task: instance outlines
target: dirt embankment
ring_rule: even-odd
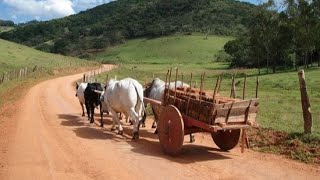
[[[1,115],[0,124],[1,131],[0,150],[0,179],[125,179],[258,179],[320,179],[320,170],[318,166],[312,166],[288,160],[274,155],[259,153],[248,150],[242,155],[237,147],[229,152],[220,151],[213,143],[211,137],[205,134],[196,134],[196,142],[192,144],[188,143],[188,135],[185,139],[185,144],[181,154],[174,158],[164,155],[161,150],[157,136],[153,134],[153,129],[150,129],[152,120],[148,120],[147,127],[141,130],[141,139],[136,142],[131,141],[131,127],[124,123],[124,135],[122,136],[110,131],[111,124],[110,117],[106,117],[106,128],[99,128],[96,124],[90,125],[86,118],[81,116],[81,109],[76,97],[74,96],[75,92],[72,82],[81,78],[83,74],[78,74],[50,80],[40,83],[30,89],[24,98],[12,106],[6,106],[0,111]]]

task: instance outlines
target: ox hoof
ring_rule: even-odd
[[[133,140],[138,140],[139,138],[139,133],[138,132],[134,132],[132,139]]]
[[[154,133],[154,134],[158,134],[158,130],[156,129]]]
[[[91,124],[95,122],[94,121],[90,121]]]
[[[104,125],[102,124],[100,124],[100,127],[104,127]]]
[[[111,128],[111,131],[115,131],[116,129],[115,128]]]
[[[123,135],[123,131],[119,131],[118,133],[119,135]]]
[[[84,115],[86,114],[82,114],[82,117],[86,116]]]
[[[195,141],[195,136],[194,135],[190,135],[190,143],[196,142]]]
[[[153,124],[151,128],[153,128],[153,129],[157,127],[154,125]]]
[[[145,123],[142,123],[142,128],[145,128],[146,127]]]

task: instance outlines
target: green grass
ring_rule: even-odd
[[[21,97],[20,90],[18,94],[10,94],[10,90],[19,87],[22,89],[26,89],[35,83],[40,81],[51,77],[55,77],[67,74],[74,73],[82,69],[83,70],[90,68],[98,67],[99,63],[90,61],[82,60],[77,58],[69,57],[47,53],[42,52],[28,47],[10,42],[0,39],[0,78],[2,78],[2,74],[21,68],[25,67],[29,67],[29,73],[37,64],[37,70],[28,75],[27,77],[16,79],[0,84],[0,106],[4,103],[11,102],[15,100],[19,97]]]
[[[97,64],[92,62],[87,61],[76,58],[69,57],[47,53],[42,52],[25,46],[14,43],[0,39],[0,74],[19,68],[26,67],[32,68],[36,65],[43,68],[50,69],[58,68],[63,67],[80,67],[88,65]]]
[[[129,41],[124,44],[117,47],[111,49],[103,53],[98,54],[95,59],[96,59],[102,62],[112,62],[130,64],[176,64],[189,63],[194,64],[198,63],[202,64],[206,64],[214,61],[214,56],[218,51],[222,49],[225,43],[232,39],[229,37],[213,36],[209,36],[208,39],[204,39],[205,35],[197,35],[183,36],[177,35],[175,36],[164,37],[153,39],[138,39]]]
[[[13,29],[15,28],[13,27],[0,26],[0,33],[12,30]]]

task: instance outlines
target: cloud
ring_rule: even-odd
[[[95,7],[95,6],[110,2],[111,0],[3,0],[3,3],[10,7],[12,16],[17,17],[18,19],[26,16],[31,17],[34,19],[45,20],[63,17],[74,14],[77,12],[91,8]]]
[[[3,4],[4,3],[12,8],[16,16],[22,16],[24,15],[36,17],[40,17],[40,19],[46,19],[57,18],[67,16],[72,14],[76,14],[72,6],[73,4],[71,0],[3,0]]]

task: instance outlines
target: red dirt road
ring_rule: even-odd
[[[185,136],[185,143],[181,154],[175,158],[164,155],[160,148],[159,141],[151,128],[151,120],[148,121],[146,128],[141,129],[140,139],[136,142],[131,141],[131,132],[132,128],[124,123],[124,137],[110,131],[111,123],[109,117],[104,128],[98,127],[97,123],[90,125],[86,117],[81,117],[81,108],[75,95],[75,87],[71,86],[74,81],[81,78],[83,74],[79,74],[50,80],[40,83],[29,90],[25,97],[18,103],[18,107],[12,106],[6,109],[15,113],[11,116],[1,114],[0,123],[1,132],[0,149],[0,179],[136,179],[261,179],[320,179],[320,167],[296,162],[273,155],[259,153],[248,150],[243,154],[240,153],[240,148],[236,148],[229,152],[221,152],[213,143],[210,136],[203,134],[196,134],[196,142],[192,144],[188,143],[189,137]],[[96,116],[96,122],[101,119]],[[5,113],[4,109],[0,113]]]

